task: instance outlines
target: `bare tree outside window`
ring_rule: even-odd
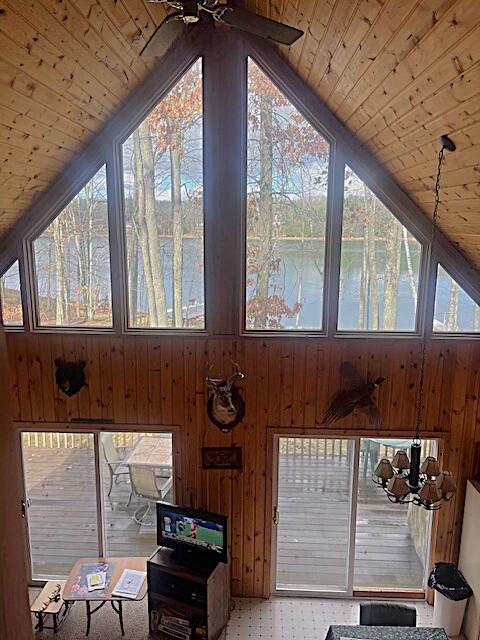
[[[112,327],[110,260],[107,206],[106,172],[104,165],[89,181],[47,228],[33,243],[37,296],[37,306],[40,325],[64,327],[76,326],[93,327]]]
[[[249,60],[248,105],[248,126],[246,288],[246,328],[252,330],[322,330],[326,213],[329,151],[329,144],[302,116],[253,61]]]
[[[19,264],[17,259],[12,265],[3,275],[0,279],[1,318],[5,326],[23,326],[23,315],[20,285]]]
[[[345,175],[344,207],[342,237],[338,329],[343,330],[396,331],[415,331],[416,321],[421,245],[347,165]]]
[[[204,292],[203,215],[203,147],[202,112],[202,67],[199,59],[123,144],[123,161],[125,204],[125,231],[127,251],[129,323],[132,328],[187,328],[202,329],[205,325]]]
[[[458,284],[441,265],[439,265],[437,275],[437,284],[435,302],[434,323],[433,332],[460,333],[476,333],[480,332],[480,307]]]

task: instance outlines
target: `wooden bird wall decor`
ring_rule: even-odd
[[[55,376],[57,384],[60,390],[70,397],[76,394],[84,386],[86,386],[86,381],[84,369],[86,365],[86,361],[70,362],[64,361],[63,359],[57,358],[55,362],[56,369]]]
[[[378,426],[381,421],[381,417],[377,407],[372,397],[373,392],[386,380],[382,377],[377,378],[372,382],[363,380],[351,362],[343,362],[340,367],[342,382],[342,387],[340,392],[335,395],[321,423],[330,424],[344,418],[357,409],[366,414],[371,424]]]

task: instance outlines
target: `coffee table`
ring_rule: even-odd
[[[116,557],[98,557],[96,558],[82,558],[78,560],[71,571],[63,590],[63,600],[70,603],[81,601],[86,602],[87,626],[86,635],[89,636],[92,615],[104,606],[107,602],[111,603],[112,608],[118,616],[122,635],[124,635],[122,601],[134,602],[143,600],[147,592],[147,583],[146,578],[136,598],[122,598],[111,594],[125,569],[131,569],[146,572],[146,558]],[[79,592],[76,586],[82,570],[82,566],[87,564],[108,564],[111,568],[111,577],[103,591]],[[91,602],[100,602],[97,606],[91,608]]]

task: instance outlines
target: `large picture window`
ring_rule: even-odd
[[[71,327],[112,327],[110,259],[107,205],[106,172],[104,165],[32,244],[35,264],[37,321],[40,326]]]
[[[127,249],[129,326],[135,328],[176,328],[203,329],[205,325],[204,292],[203,189],[202,72],[202,61],[198,60],[123,144],[123,165],[126,245]]]
[[[0,278],[0,288],[1,318],[5,326],[23,326],[23,315],[20,284],[19,264],[17,259],[12,265]]]
[[[347,165],[345,173],[344,204],[341,257],[338,329],[350,331],[414,331],[416,327],[421,249],[421,245]]]
[[[250,330],[322,330],[325,255],[325,239],[329,153],[329,144],[303,117],[251,59],[248,68],[248,136],[246,278],[246,328]]]
[[[441,333],[476,333],[480,332],[480,307],[458,284],[440,264],[438,267],[433,331]]]

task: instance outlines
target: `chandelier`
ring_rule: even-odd
[[[397,504],[406,504],[410,503],[428,510],[439,510],[443,503],[451,499],[456,489],[455,481],[451,471],[441,470],[438,460],[432,456],[427,457],[421,463],[421,444],[420,433],[422,422],[422,417],[427,339],[424,331],[422,344],[421,363],[418,398],[416,408],[415,435],[410,450],[410,459],[405,449],[398,450],[391,461],[385,458],[380,460],[373,474],[373,481],[382,487],[390,501]],[[432,219],[432,226],[430,248],[430,256],[434,256],[434,247],[438,225],[437,220],[438,208],[440,200],[440,179],[445,150],[453,152],[456,148],[452,140],[444,134],[441,138],[441,148],[438,158],[438,165],[435,189],[435,201]]]

